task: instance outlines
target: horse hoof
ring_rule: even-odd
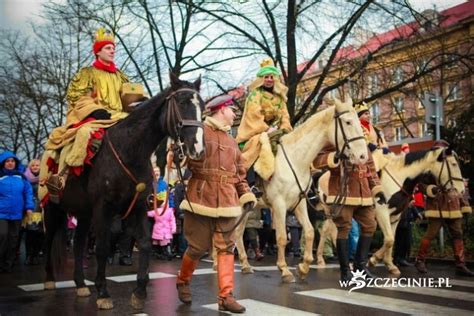
[[[247,267],[242,267],[241,272],[241,273],[246,274],[253,274],[254,272],[253,268],[250,266],[245,266]]]
[[[321,267],[325,267],[326,265],[325,261],[323,260],[319,261],[317,261],[317,265]]]
[[[78,297],[87,297],[91,295],[91,293],[88,287],[80,287],[82,288],[77,288],[76,293]]]
[[[376,258],[373,255],[369,260],[368,265],[371,267],[375,267],[377,264],[378,263]]]
[[[96,302],[97,306],[99,309],[108,310],[113,308],[114,307],[113,302],[111,298],[98,298]]]
[[[388,269],[390,274],[391,274],[395,276],[400,276],[401,274],[400,270],[395,266],[392,267]]]
[[[305,280],[308,274],[309,270],[308,268],[307,270],[301,262],[300,264],[298,264],[296,271],[297,275],[301,280]]]
[[[291,283],[295,283],[296,281],[295,277],[291,274],[283,276],[282,277],[282,282],[287,284]]]
[[[136,310],[142,310],[144,307],[145,300],[144,299],[140,299],[133,293],[132,292],[131,301],[131,306]]]
[[[48,281],[44,283],[44,289],[47,290],[52,290],[56,289],[55,282],[53,281]]]

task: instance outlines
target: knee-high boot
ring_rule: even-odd
[[[462,239],[454,239],[453,242],[453,246],[454,254],[456,265],[456,274],[459,275],[463,276],[474,277],[474,273],[467,268],[465,264],[464,244]]]
[[[192,277],[192,275],[198,264],[199,260],[193,260],[186,252],[183,257],[180,270],[177,277],[177,284],[176,284],[178,292],[178,296],[180,300],[184,303],[189,304],[192,302],[192,298],[190,286],[190,282]]]
[[[340,266],[341,281],[349,281],[352,279],[352,275],[351,270],[349,264],[348,240],[349,239],[337,239],[336,242],[337,253]]]
[[[367,266],[368,256],[368,252],[369,252],[372,239],[372,237],[364,236],[360,236],[357,246],[357,248],[354,261],[354,270],[357,270],[364,271],[367,276],[367,278],[372,278],[372,279],[377,277],[368,270]]]
[[[428,271],[425,264],[426,255],[429,248],[430,244],[431,241],[427,238],[422,238],[420,243],[419,250],[416,260],[415,265],[416,269],[421,273],[427,273]]]
[[[246,311],[245,307],[239,304],[234,297],[232,292],[234,287],[234,255],[226,253],[224,254],[218,254],[217,258],[218,262],[217,270],[218,274],[218,281],[219,291],[218,302],[219,310],[224,311],[229,311],[233,313],[242,313]]]

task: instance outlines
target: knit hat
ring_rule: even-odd
[[[205,109],[205,114],[208,115],[223,108],[228,107],[232,107],[233,109],[237,109],[237,107],[235,106],[233,97],[229,95],[225,94],[214,98],[206,104]]]
[[[114,36],[111,31],[106,30],[103,28],[99,28],[96,32],[95,34],[95,38],[93,46],[93,50],[94,54],[96,54],[106,45],[111,44],[115,46]]]
[[[366,112],[370,111],[369,110],[369,108],[365,102],[363,102],[356,104],[355,107],[354,107],[359,117]]]
[[[263,77],[271,74],[279,77],[281,75],[279,70],[274,66],[274,63],[272,59],[268,58],[262,61],[260,65],[261,67],[259,71],[257,72],[256,76],[259,77]]]

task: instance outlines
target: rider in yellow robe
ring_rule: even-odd
[[[252,166],[261,153],[261,149],[264,142],[268,142],[268,134],[280,130],[287,132],[291,131],[292,129],[286,103],[287,101],[287,87],[280,80],[280,72],[273,64],[272,59],[266,59],[261,62],[261,67],[257,74],[257,79],[251,84],[249,88],[251,92],[247,98],[241,122],[237,133],[236,140],[242,150],[242,156],[244,161],[244,165],[247,170]]]

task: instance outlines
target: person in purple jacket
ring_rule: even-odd
[[[24,216],[32,216],[34,208],[33,192],[31,184],[23,174],[24,169],[19,160],[11,151],[5,151],[0,156],[0,272],[11,272],[15,257],[16,247],[18,241],[21,222]]]

